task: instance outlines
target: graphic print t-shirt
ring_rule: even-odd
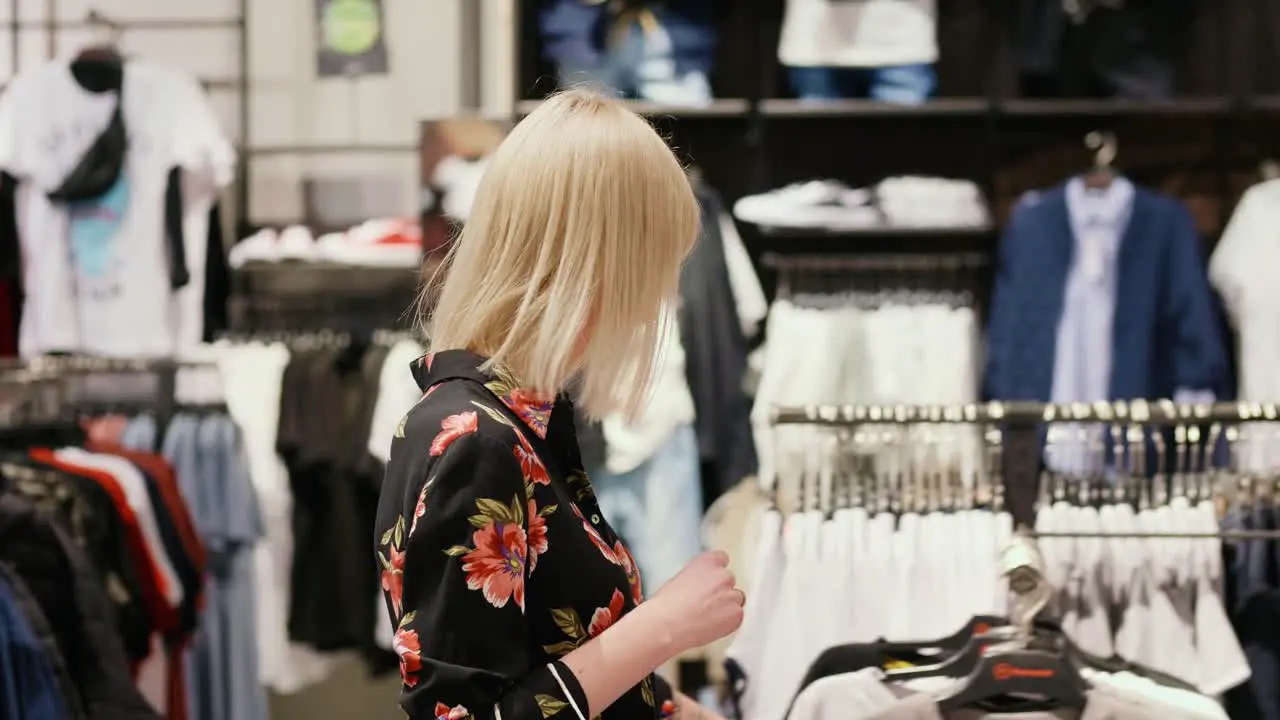
[[[124,68],[123,93],[90,93],[76,82],[66,61],[56,61],[16,76],[0,100],[0,168],[19,178],[18,219],[26,301],[21,321],[20,352],[25,356],[61,351],[120,356],[169,356],[199,340],[203,292],[203,260],[206,254],[208,212],[219,188],[230,182],[234,154],[219,130],[205,94],[194,79],[176,70],[132,60]],[[125,165],[115,185],[100,198],[66,204],[50,202],[45,193],[58,186],[109,122],[119,97],[123,97],[123,115],[129,144]],[[164,219],[164,196],[170,169],[184,168],[184,229],[188,262],[193,281],[176,293],[169,286]]]

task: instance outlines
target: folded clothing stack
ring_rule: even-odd
[[[899,227],[954,227],[958,228],[985,227],[990,221],[987,205],[980,189],[973,181],[919,176],[903,176],[884,179],[876,186],[875,193],[879,207],[889,225]]]
[[[972,181],[916,176],[886,178],[872,188],[852,188],[836,180],[815,180],[790,185],[761,194],[743,197],[734,204],[733,214],[741,221],[767,227],[828,230],[837,232],[889,227],[934,228],[980,228],[989,225],[990,215],[980,189]]]
[[[420,225],[416,221],[400,219],[369,220],[342,232],[325,234],[316,238],[308,228],[295,225],[278,230],[266,228],[242,240],[231,248],[228,260],[231,268],[239,268],[250,263],[272,263],[284,261],[316,262],[369,267],[418,267],[422,256],[422,237]]]

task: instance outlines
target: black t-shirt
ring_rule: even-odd
[[[369,455],[366,446],[386,347],[371,347],[366,349],[324,350],[295,353],[284,373],[277,448],[288,470],[294,498],[293,523],[295,550],[291,573],[290,638],[325,651],[366,648],[373,644],[376,615],[377,566],[367,551],[369,528],[373,527],[377,507],[380,466]]]

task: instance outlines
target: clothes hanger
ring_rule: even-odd
[[[982,651],[977,663],[955,692],[938,700],[938,706],[944,713],[1010,698],[1028,699],[1034,704],[1045,708],[1082,710],[1086,703],[1087,684],[1062,648],[1046,644],[1039,647],[1028,647],[1018,644],[1007,648]]]
[[[99,93],[118,90],[122,88],[124,58],[118,48],[118,42],[122,32],[122,27],[96,10],[90,10],[86,17],[86,25],[104,28],[108,31],[108,40],[102,43],[88,46],[80,50],[70,65],[71,73],[79,85],[90,92]]]
[[[1102,131],[1090,131],[1085,138],[1085,146],[1095,154],[1092,168],[1082,177],[1087,188],[1097,190],[1105,190],[1110,187],[1116,176],[1113,164],[1118,151],[1118,141],[1114,133]]]
[[[1053,593],[1044,573],[1044,560],[1028,528],[1022,527],[1001,554],[1001,564],[1011,592],[1011,629],[991,630],[992,639],[1003,638],[994,645],[972,641],[958,656],[937,666],[921,669],[889,673],[885,678],[891,681],[934,676],[962,678],[951,693],[937,700],[940,709],[947,712],[964,708],[989,706],[995,702],[1006,708],[1011,702],[1039,709],[1064,708],[1083,709],[1088,688],[1069,652],[1063,633],[1037,629],[1035,621],[1051,600]]]

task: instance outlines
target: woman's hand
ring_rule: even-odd
[[[734,632],[743,620],[744,593],[735,586],[735,578],[728,568],[729,556],[721,550],[702,553],[689,562],[682,571],[661,587],[655,595],[643,604],[659,611],[658,615],[680,652],[705,645]]]
[[[654,595],[601,634],[561,658],[579,682],[588,700],[589,710],[582,716],[594,717],[656,669],[688,649],[699,647],[733,632],[742,623],[744,594],[734,586],[734,576],[727,570],[728,556],[719,550],[700,554]],[[704,720],[718,720],[711,712]]]
[[[673,720],[726,720],[723,716],[706,708],[685,694],[675,691],[674,696],[674,701],[676,705],[676,712]]]

